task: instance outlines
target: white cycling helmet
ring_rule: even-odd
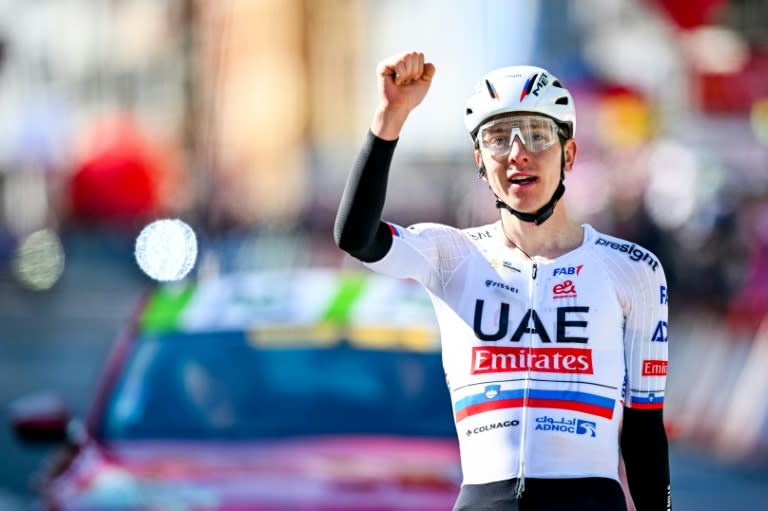
[[[567,138],[574,138],[576,130],[575,105],[570,92],[560,84],[559,80],[545,69],[533,66],[510,66],[491,71],[480,79],[475,86],[473,95],[467,100],[464,119],[465,125],[473,139],[482,123],[492,117],[500,114],[516,112],[527,112],[545,115],[553,119],[563,127]]]

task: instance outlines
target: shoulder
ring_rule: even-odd
[[[439,223],[425,222],[410,225],[406,228],[402,229],[402,236],[415,236],[441,238],[454,238],[457,240],[463,240],[471,242],[481,242],[487,240],[492,240],[499,236],[494,224],[490,224],[481,226],[466,228],[459,228]]]
[[[585,233],[585,245],[588,245],[593,253],[602,260],[610,261],[612,265],[628,270],[643,270],[650,273],[658,273],[663,275],[663,269],[658,258],[653,252],[638,244],[618,237],[605,234],[598,231],[588,225],[584,225]]]
[[[430,222],[420,222],[404,227],[393,224],[389,224],[393,235],[404,238],[421,237],[425,238],[453,236],[462,237],[461,231],[455,227],[443,224]]]
[[[464,235],[471,240],[477,242],[492,241],[496,239],[501,235],[495,223],[485,225],[467,228],[460,230]]]

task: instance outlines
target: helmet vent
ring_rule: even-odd
[[[530,94],[534,84],[539,76],[537,72],[537,74],[535,74],[531,77],[529,79],[525,86],[525,90],[526,94]]]
[[[532,92],[533,86],[539,76],[538,72],[530,77],[528,79],[524,86],[520,96],[519,101],[523,101],[526,96]]]
[[[555,103],[555,104],[562,105],[567,105],[569,104],[569,100],[568,97],[564,97],[558,98]]]
[[[494,99],[499,100],[498,95],[493,85],[490,81],[486,79],[485,82],[488,92],[492,99]]]
[[[553,87],[564,88],[559,81],[560,80],[556,80],[552,82],[552,85]]]

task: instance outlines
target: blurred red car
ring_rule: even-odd
[[[63,441],[65,446],[40,474],[41,500],[47,510],[251,510],[255,511],[446,510],[452,507],[460,485],[458,450],[432,310],[427,296],[416,284],[372,275],[316,271],[238,275],[202,283],[160,287],[148,297],[134,323],[114,347],[85,423],[72,421],[63,402],[56,399],[19,399],[11,409],[12,423],[19,437],[27,442]]]

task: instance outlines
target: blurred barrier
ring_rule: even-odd
[[[732,333],[722,316],[697,312],[676,319],[676,333],[670,344],[670,372],[667,385],[666,419],[671,440],[691,444],[728,461],[751,464],[768,461],[768,369],[768,315],[763,318],[761,326],[753,335]]]
[[[716,447],[722,455],[746,458],[755,455],[768,458],[768,370],[768,316],[765,317],[750,347],[732,387],[731,398],[727,404],[724,422],[718,436]]]

